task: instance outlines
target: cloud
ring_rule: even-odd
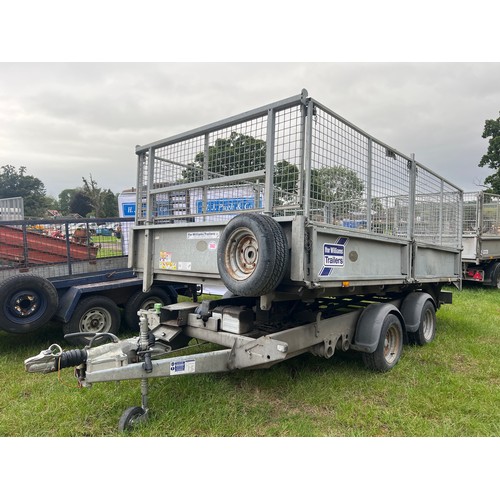
[[[81,178],[92,175],[102,187],[118,192],[135,184],[136,166],[135,145],[156,141],[299,93],[305,87],[311,96],[373,136],[405,154],[415,153],[418,161],[467,190],[474,188],[477,179],[483,179],[492,172],[476,167],[488,144],[481,136],[485,119],[497,117],[500,106],[500,64],[496,63],[0,63],[0,164],[26,165],[29,173],[43,180],[49,194],[56,195],[65,188],[81,185]]]

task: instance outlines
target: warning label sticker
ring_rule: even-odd
[[[176,270],[177,266],[175,262],[172,262],[172,254],[169,252],[161,251],[160,254],[159,264],[159,268],[163,270]]]
[[[341,237],[334,243],[325,243],[323,246],[323,265],[319,273],[319,277],[326,277],[330,276],[335,268],[344,267],[345,261],[345,248],[349,238]]]
[[[185,361],[174,361],[170,363],[170,375],[175,375],[186,374],[195,372],[195,360],[189,360]]]

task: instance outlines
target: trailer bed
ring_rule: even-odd
[[[361,293],[368,287],[422,283],[461,283],[461,190],[408,156],[379,141],[348,122],[303,92],[298,96],[168,139],[137,147],[139,180],[136,221],[132,235],[131,265],[144,281],[144,290],[149,287],[153,279],[228,287],[227,281],[221,276],[221,247],[226,226],[237,216],[261,214],[271,217],[281,225],[290,254],[285,276],[273,293],[303,294]]]

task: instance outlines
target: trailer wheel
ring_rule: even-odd
[[[434,305],[429,299],[424,304],[421,311],[419,327],[417,331],[408,334],[410,342],[422,346],[428,344],[434,340],[436,332],[436,313]]]
[[[123,432],[130,429],[139,423],[144,421],[147,415],[145,410],[141,407],[136,406],[134,407],[130,407],[125,410],[120,418],[118,425],[118,431]]]
[[[280,224],[270,217],[262,214],[240,214],[232,219],[227,225],[222,234],[218,247],[217,261],[219,273],[224,284],[234,295],[253,297],[263,295],[274,290],[282,280],[288,266],[289,255],[287,239]]]
[[[0,329],[8,332],[25,334],[44,326],[54,315],[59,305],[59,300],[57,290],[51,282],[42,277],[30,275],[18,275],[7,279],[0,285]]]
[[[401,323],[399,319],[396,315],[389,313],[384,320],[382,324],[378,344],[376,350],[372,353],[363,353],[362,357],[366,367],[372,370],[380,372],[385,372],[390,370],[396,365],[400,358],[402,352],[403,342],[403,332]]]
[[[172,297],[164,290],[158,287],[152,287],[147,293],[140,290],[134,293],[128,300],[125,305],[125,319],[127,327],[132,330],[138,330],[139,318],[136,312],[140,309],[148,310],[153,308],[155,303],[160,303],[163,305],[167,305],[172,303]]]
[[[79,339],[88,342],[95,334],[107,332],[117,334],[120,327],[121,318],[118,306],[108,297],[101,295],[94,295],[81,300],[76,307],[74,312],[71,317],[69,322],[63,324],[63,331],[65,335],[71,333],[89,333],[88,337],[80,336]]]

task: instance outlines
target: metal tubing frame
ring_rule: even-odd
[[[207,125],[173,137],[151,143],[144,146],[136,146],[136,153],[140,156],[149,155],[147,167],[148,171],[146,201],[148,211],[141,224],[148,226],[155,223],[151,212],[156,195],[188,189],[202,188],[202,213],[198,215],[206,221],[207,190],[211,187],[238,182],[255,181],[258,188],[260,178],[264,178],[265,197],[262,205],[255,209],[272,216],[274,208],[273,177],[275,154],[276,128],[277,112],[300,105],[300,137],[299,141],[300,155],[298,161],[299,167],[299,206],[289,206],[286,208],[297,208],[301,205],[305,217],[311,218],[311,192],[313,141],[313,124],[317,110],[321,110],[364,137],[367,141],[367,190],[366,194],[367,214],[367,223],[369,232],[373,218],[371,212],[373,201],[373,185],[375,144],[385,149],[407,161],[410,169],[410,183],[408,197],[409,206],[407,236],[410,241],[415,239],[415,217],[416,173],[419,168],[441,181],[441,193],[439,222],[440,244],[442,243],[443,213],[445,182],[448,188],[455,189],[459,195],[463,191],[415,160],[415,155],[408,156],[376,139],[317,101],[309,97],[305,88],[301,94]],[[267,117],[265,170],[261,170],[219,178],[208,179],[208,160],[209,138],[211,133],[255,119]],[[194,138],[204,135],[204,151],[203,180],[155,188],[153,180],[156,148],[161,148]],[[457,245],[461,245],[461,229],[457,228]],[[137,204],[141,202],[138,190]],[[162,162],[171,160],[161,158]],[[177,218],[173,214],[170,219]],[[178,215],[182,219],[185,215]]]
[[[197,128],[185,133],[179,134],[170,138],[164,139],[142,146],[136,146],[136,154],[148,151],[151,148],[155,149],[163,147],[196,137],[203,134],[209,134],[227,127],[243,123],[248,120],[264,117],[268,114],[271,108],[275,113],[279,111],[295,105],[304,104],[307,97],[307,91],[303,88],[301,94],[260,107],[254,110],[242,113],[229,118],[218,121],[208,125]]]
[[[316,320],[305,325],[291,328],[258,338],[246,337],[225,332],[213,332],[209,330],[195,327],[186,327],[185,333],[196,338],[205,339],[216,343],[219,339],[222,345],[231,346],[221,350],[173,357],[152,361],[153,369],[150,373],[146,373],[141,362],[119,367],[95,371],[86,374],[86,382],[90,384],[100,382],[167,377],[167,376],[226,372],[248,368],[264,368],[306,352],[314,346],[330,340],[333,348],[340,337],[351,342],[355,333],[357,321],[362,310],[354,310],[342,315],[321,320],[320,313]],[[287,352],[282,351],[271,359],[246,353],[245,346],[263,345],[267,343],[273,346],[280,344],[290,347]],[[179,373],[173,373],[171,367],[177,363],[185,363],[194,361],[196,369],[191,372]],[[238,351],[245,351],[245,363],[238,363]],[[400,303],[397,299],[391,303]]]

